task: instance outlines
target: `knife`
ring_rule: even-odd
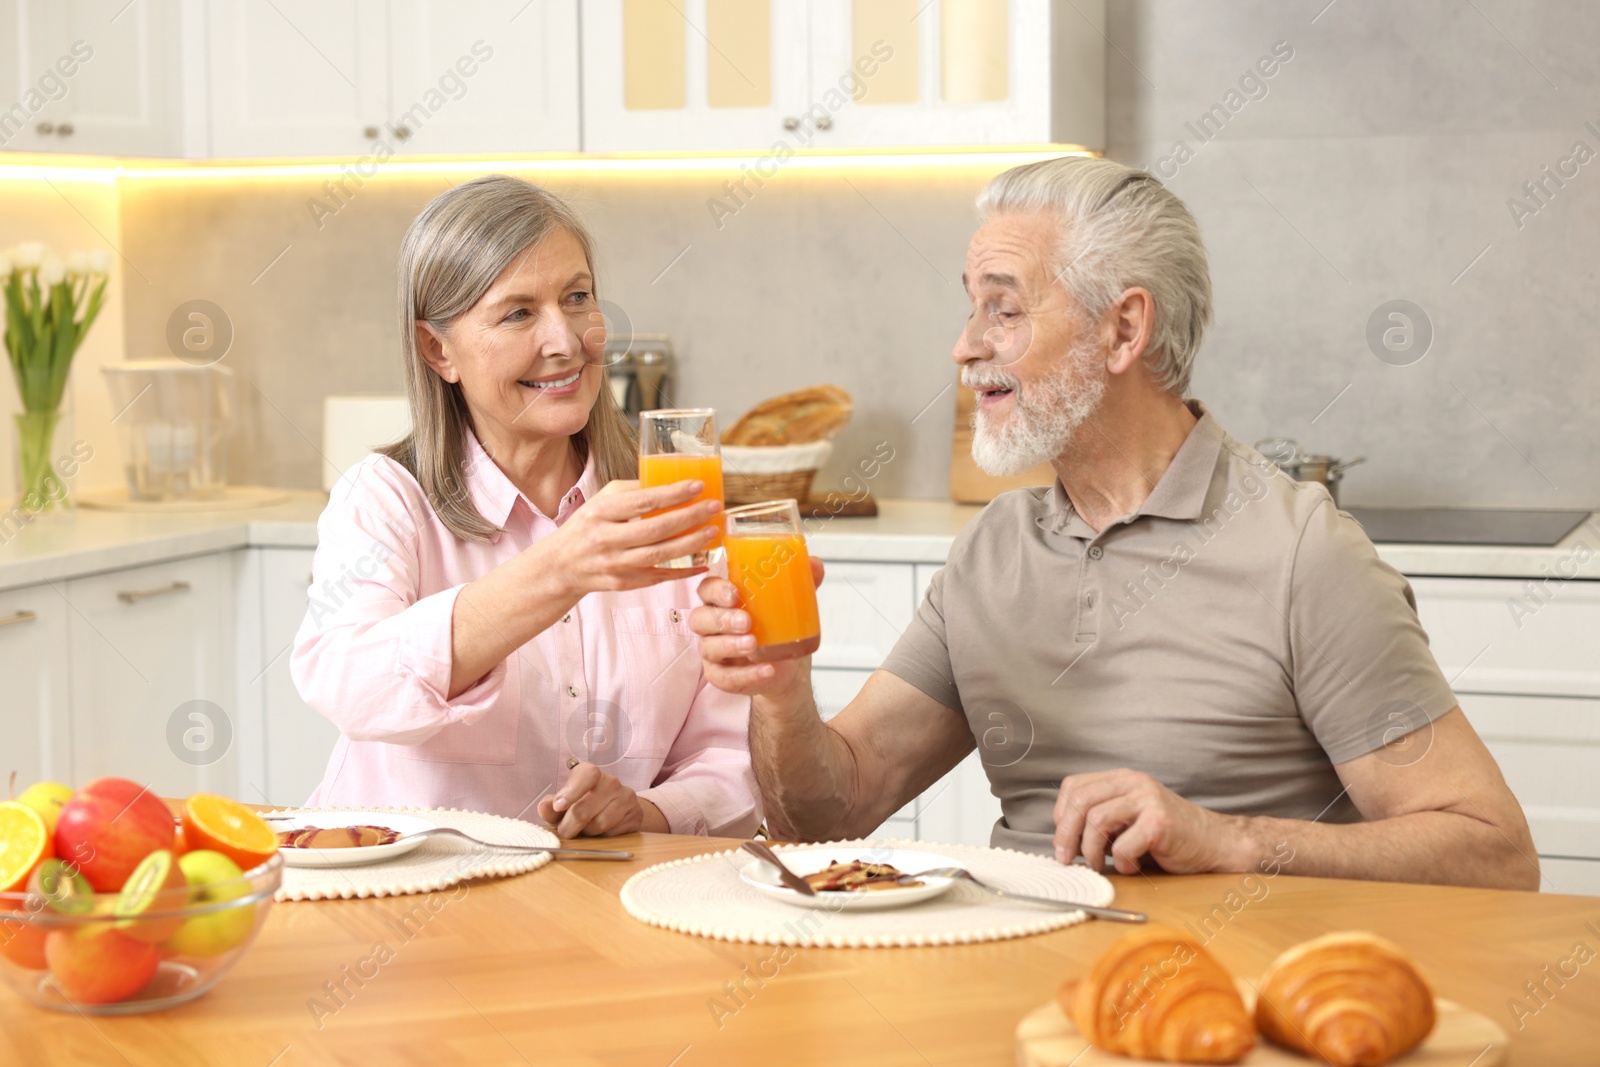
[[[780,880],[785,886],[807,896],[814,896],[816,892],[811,885],[791,871],[765,843],[753,840],[742,842],[741,848],[775,868],[779,874]]]

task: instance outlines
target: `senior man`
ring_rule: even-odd
[[[1540,875],[1524,815],[1431,657],[1409,587],[1320,486],[1295,482],[1226,433],[1186,390],[1212,303],[1206,258],[1197,224],[1181,201],[1148,174],[1105,159],[1061,158],[1008,170],[984,189],[963,279],[973,310],[953,352],[965,386],[978,392],[973,456],[990,473],[1015,473],[1049,460],[1056,484],[1001,495],[961,532],[908,629],[853,702],[826,724],[815,709],[808,660],[753,664],[749,620],[729,582],[708,576],[692,619],[711,684],[752,697],[750,744],[770,823],[784,837],[821,840],[868,833],[977,747],[1003,812],[993,844],[1041,852],[1132,873],[1148,860],[1169,872],[1248,871],[1284,864],[1296,874],[1534,888]]]

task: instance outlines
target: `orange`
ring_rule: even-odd
[[[25,888],[28,877],[39,863],[54,855],[53,841],[43,818],[35,809],[16,801],[0,801],[0,892],[18,892]]]
[[[185,801],[182,823],[183,838],[187,850],[211,849],[230,858],[245,872],[264,862],[278,851],[277,835],[268,824],[242,805],[230,799],[210,794],[194,794]]]
[[[7,919],[0,916],[0,954],[18,966],[33,970],[46,970],[47,964],[44,950],[46,931],[42,924],[31,923],[21,919]],[[9,910],[0,906],[0,912]]]

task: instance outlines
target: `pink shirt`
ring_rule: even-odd
[[[749,700],[712,689],[703,675],[688,623],[697,577],[635,591],[589,593],[575,608],[454,699],[448,699],[453,605],[462,587],[556,530],[599,486],[592,459],[552,520],[530,504],[469,434],[465,485],[481,515],[505,529],[492,543],[463,542],[440,523],[413,476],[389,458],[372,454],[336,486],[319,521],[310,610],[296,637],[290,672],[303,699],[342,730],[322,781],[308,803],[325,806],[410,805],[463,808],[537,821],[536,801],[567,781],[569,757],[597,764],[659,807],[675,834],[750,836],[761,818],[748,747]]]

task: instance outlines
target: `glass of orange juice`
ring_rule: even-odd
[[[704,483],[704,490],[686,506],[709,500],[723,500],[723,477],[714,408],[652,410],[641,413],[639,476],[641,488],[663,486],[682,481],[698,479]],[[720,535],[703,551],[669,561],[661,566],[680,568],[698,568],[708,565],[711,553],[721,545],[721,519],[713,521]]]
[[[788,499],[732,508],[725,513],[724,545],[729,577],[738,591],[744,610],[750,614],[757,645],[752,658],[762,662],[808,656],[820,646],[820,626],[816,593],[796,500]]]

